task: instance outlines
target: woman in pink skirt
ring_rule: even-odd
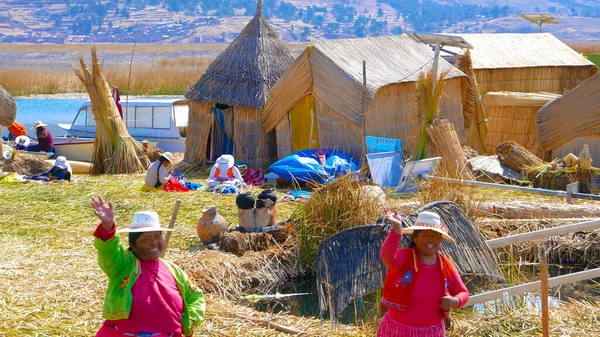
[[[442,239],[455,242],[448,234],[448,228],[441,223],[440,218],[436,213],[424,211],[419,214],[416,222],[412,227],[402,228],[402,220],[396,211],[392,213],[387,211],[387,220],[394,225],[381,249],[381,257],[388,269],[383,290],[382,303],[388,307],[388,311],[384,316],[377,333],[377,337],[445,337],[444,317],[449,317],[450,310],[459,308],[465,305],[469,298],[469,293],[452,263],[448,258],[438,253]],[[403,233],[412,234],[412,241],[409,248],[398,249]]]

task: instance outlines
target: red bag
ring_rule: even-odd
[[[163,188],[164,191],[171,192],[186,192],[190,190],[189,188],[182,185],[180,181],[174,177],[171,177],[165,184]]]

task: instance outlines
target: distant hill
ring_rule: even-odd
[[[547,12],[563,22],[559,25],[543,25],[542,30],[553,34],[565,41],[600,41],[600,2],[585,0],[420,0],[263,0],[263,14],[286,42],[307,42],[322,39],[347,38],[399,34],[406,31],[457,33],[496,32],[536,32],[538,27],[519,18],[518,14],[526,12]],[[0,5],[0,42],[62,43],[69,42],[94,42],[123,43],[136,41],[140,43],[210,43],[231,42],[254,14],[256,9],[256,0],[6,0],[1,0]]]

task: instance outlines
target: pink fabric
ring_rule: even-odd
[[[384,316],[381,322],[377,333],[377,337],[446,337],[445,329],[443,320],[436,324],[427,326],[416,327],[403,324],[396,321],[392,318],[389,312],[384,315]]]
[[[116,328],[110,325],[105,322],[105,323],[97,333],[95,336],[98,337],[133,337],[130,335],[125,333],[115,329]],[[166,334],[162,333],[164,334],[159,334],[152,336],[155,337],[183,337],[182,334]]]
[[[102,228],[102,224],[101,221],[93,235],[97,238],[98,238],[104,241],[108,240],[114,237],[116,233],[116,224],[113,224],[112,229],[109,231],[104,230],[103,226]]]
[[[410,299],[410,304],[406,310],[397,310],[390,307],[388,312],[393,320],[399,323],[417,327],[436,325],[441,323],[443,326],[443,321],[444,313],[440,306],[441,299],[444,295],[443,289],[439,285],[443,282],[443,278],[440,263],[442,262],[437,260],[436,264],[427,265],[418,259],[418,264],[419,272],[414,281],[415,283]],[[401,268],[408,259],[412,259],[411,249],[397,249],[402,237],[402,233],[396,233],[392,230],[389,234],[384,243],[381,250],[381,256],[384,263],[388,268],[395,271]],[[453,271],[450,280],[449,291],[450,295],[459,298],[460,302],[459,307],[464,305],[469,299],[469,294],[468,290],[462,281],[457,271]]]
[[[148,261],[140,260],[141,273],[136,280],[132,288],[133,301],[129,317],[128,319],[107,322],[108,324],[117,326],[119,331],[132,333],[139,332],[149,332],[172,333],[181,334],[181,314],[183,311],[183,300],[179,292],[174,278],[166,266],[160,260]]]

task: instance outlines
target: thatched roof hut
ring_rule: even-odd
[[[578,156],[584,145],[587,143],[596,167],[600,161],[600,73],[596,75],[584,82],[574,89],[540,109],[537,116],[537,125],[540,145],[545,154],[546,159],[562,158],[570,152]]]
[[[9,92],[4,89],[4,87],[0,86],[0,125],[9,126],[14,122],[16,118],[17,108],[16,103],[14,99]]]
[[[488,128],[486,149],[486,153],[494,153],[497,145],[511,140],[515,141],[531,152],[538,156],[542,155],[538,139],[537,120],[537,115],[540,108],[560,97],[561,95],[545,93],[492,92],[483,95],[483,101],[488,118]]]
[[[366,135],[389,138],[402,139],[404,151],[415,151],[418,129],[418,114],[415,100],[416,84],[420,73],[429,69],[432,65],[434,54],[430,48],[405,35],[357,39],[325,40],[309,46],[296,60],[276,84],[263,111],[263,126],[266,131],[276,130],[278,158],[282,158],[297,150],[321,148],[333,148],[360,159],[364,153],[363,114],[363,92],[366,114],[365,123]],[[439,71],[448,70],[445,93],[442,98],[440,115],[445,116],[454,123],[461,140],[465,138],[461,86],[467,76],[443,60],[439,60]],[[363,60],[366,60],[366,93],[363,89]]]
[[[186,142],[186,150],[184,161],[189,164],[204,163],[206,158],[207,146],[214,115],[221,114],[221,125],[214,125],[226,132],[226,136],[233,139],[235,146],[234,155],[237,160],[243,161],[254,167],[264,167],[271,163],[272,157],[268,150],[269,145],[268,136],[261,126],[261,111],[273,86],[279,78],[293,61],[293,57],[287,47],[262,15],[262,0],[258,0],[256,14],[239,35],[211,64],[203,75],[188,91],[185,96],[190,102],[189,130]],[[218,149],[212,149],[213,157],[219,156]]]
[[[471,56],[474,71],[482,95],[488,92],[506,91],[519,92],[545,92],[563,94],[565,90],[571,90],[582,82],[595,74],[598,70],[594,64],[549,33],[536,33],[534,34],[462,34],[460,35],[472,45]],[[456,51],[460,54],[462,51],[445,47],[445,49]],[[456,62],[461,58],[457,57]]]

